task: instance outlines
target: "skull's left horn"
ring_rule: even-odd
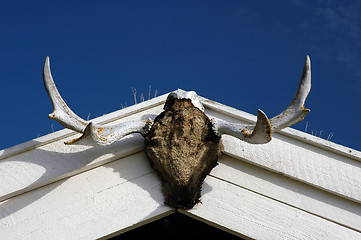
[[[233,136],[247,142],[254,144],[261,144],[269,142],[271,139],[271,128],[270,123],[267,117],[263,111],[258,110],[257,119],[256,125],[251,125],[253,126],[238,123],[234,123],[218,119],[212,119],[213,126],[213,130],[215,131],[218,136],[220,136],[224,134]]]
[[[272,128],[272,132],[277,131],[282,129],[293,125],[303,120],[304,118],[310,111],[309,109],[305,108],[305,102],[308,95],[311,89],[311,64],[309,56],[307,54],[305,61],[302,76],[295,97],[291,103],[283,112],[269,120]]]
[[[50,69],[50,64],[49,57],[46,58],[43,69],[43,79],[46,90],[53,105],[54,109],[53,113],[49,114],[49,118],[56,120],[65,127],[84,134],[81,137],[65,143],[70,144],[84,137],[90,137],[97,143],[103,145],[108,145],[131,133],[141,133],[143,136],[148,131],[151,125],[151,121],[134,121],[128,122],[118,125],[114,125],[104,126],[86,121],[75,114],[67,105],[59,93],[54,82]]]
[[[218,119],[213,119],[213,127],[217,135],[228,134],[236,137],[242,140],[255,144],[266,143],[271,140],[271,133],[293,125],[301,121],[311,111],[303,106],[311,88],[311,65],[309,56],[307,55],[306,57],[301,80],[295,97],[289,106],[281,113],[275,117],[269,120],[263,112],[259,110],[258,112],[256,125],[248,125],[237,123],[232,123]]]

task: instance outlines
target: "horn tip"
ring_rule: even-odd
[[[50,60],[49,56],[46,56],[44,63],[44,68],[47,67],[51,66],[50,65]]]
[[[305,62],[305,67],[306,65],[309,69],[310,68],[310,64],[311,64],[309,55],[306,55]]]

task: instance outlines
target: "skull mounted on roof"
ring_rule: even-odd
[[[270,119],[262,111],[258,109],[256,125],[249,125],[230,122],[214,118],[210,119],[204,112],[204,108],[199,97],[194,91],[186,92],[180,90],[170,93],[164,107],[164,111],[153,120],[143,121],[132,121],[116,125],[109,125],[105,126],[86,121],[79,117],[69,108],[60,95],[53,80],[50,70],[49,56],[45,60],[43,72],[44,84],[54,108],[53,113],[49,114],[49,118],[56,120],[64,126],[77,132],[82,133],[81,137],[66,143],[71,144],[83,138],[89,138],[101,145],[108,145],[131,133],[140,133],[145,139],[145,152],[149,159],[151,165],[161,178],[163,191],[166,204],[175,208],[192,209],[200,200],[202,184],[205,178],[216,165],[223,148],[221,137],[224,134],[230,135],[252,144],[265,144],[271,141],[271,134],[282,129],[290,126],[302,120],[311,111],[303,106],[311,87],[311,75],[310,60],[307,55],[300,83],[295,97],[289,106],[280,114]]]

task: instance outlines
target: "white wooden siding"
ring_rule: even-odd
[[[107,163],[114,160],[143,150],[144,140],[139,134],[132,134],[117,142],[109,146],[101,146],[86,140],[70,145],[65,145],[64,142],[80,136],[72,131],[63,130],[53,134],[55,139],[44,137],[40,141],[34,140],[24,144],[0,151],[0,179],[7,179],[7,181],[0,181],[0,201],[33,189],[93,168]],[[165,96],[161,96],[155,99],[110,114],[94,120],[96,122],[109,123],[108,118],[114,120],[110,123],[119,123],[132,120],[146,120],[150,117],[157,115],[162,111]],[[23,145],[26,151],[22,150]],[[45,138],[48,142],[42,140]]]
[[[149,165],[144,153],[138,153],[71,177],[61,180],[7,200],[0,203],[0,233],[1,239],[94,239],[103,237],[111,234],[123,232],[173,212],[173,210],[163,204],[163,198],[158,178]]]
[[[210,174],[217,178],[243,188],[290,206],[305,211],[334,222],[338,224],[343,225],[361,232],[361,208],[360,204],[327,192],[287,177],[258,167],[231,157],[225,154],[220,158],[219,165]]]
[[[361,239],[361,152],[335,144],[289,128],[275,134],[272,141],[265,145],[251,145],[229,136],[224,136],[225,153],[221,157],[218,165],[206,179],[202,192],[202,202],[189,211],[180,212],[240,236],[257,239]],[[75,137],[74,133],[68,130],[64,130],[0,151],[0,239],[85,239],[104,238],[123,232],[172,213],[174,210],[164,205],[160,182],[142,151],[143,147],[143,138],[137,134],[131,135],[107,147],[94,145],[86,140],[69,146],[63,144],[67,139]],[[160,113],[167,95],[100,117],[93,121],[105,123],[153,118]],[[209,100],[202,98],[208,115],[234,121],[251,122],[255,120],[254,116]]]
[[[205,193],[202,198],[202,204],[198,204],[195,208],[184,213],[190,216],[194,215],[207,221],[229,232],[238,234],[242,237],[246,236],[253,239],[307,239],[311,240],[318,239],[329,239],[338,240],[350,239],[356,240],[361,238],[361,234],[357,232],[314,215],[288,205],[284,204],[243,188],[214,177],[207,177],[205,183]]]

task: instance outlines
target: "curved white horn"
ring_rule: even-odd
[[[81,137],[65,143],[67,144],[71,144],[85,137],[90,137],[97,143],[103,145],[108,145],[131,133],[140,133],[143,135],[150,129],[152,122],[150,121],[136,121],[128,122],[118,125],[103,126],[98,124],[94,124],[89,121],[84,120],[78,116],[70,109],[62,98],[57,89],[51,74],[49,57],[46,57],[43,70],[43,78],[45,87],[52,103],[54,107],[53,113],[49,114],[49,118],[57,120],[60,123],[65,127],[84,134]]]
[[[82,133],[89,122],[84,120],[78,116],[70,109],[62,98],[57,89],[52,76],[50,69],[50,61],[48,56],[44,63],[43,73],[43,77],[44,85],[48,94],[53,105],[54,109],[53,113],[49,114],[49,119],[55,119],[65,127],[81,133]]]
[[[306,57],[302,75],[295,97],[289,106],[281,113],[270,120],[271,125],[272,129],[272,132],[291,126],[303,120],[306,115],[311,111],[304,107],[306,99],[311,89],[311,65],[309,56],[307,55]]]
[[[269,120],[265,114],[260,110],[258,110],[257,121],[256,125],[248,125],[236,123],[232,123],[217,119],[218,120],[213,119],[213,127],[217,135],[228,134],[236,137],[247,142],[255,144],[266,143],[271,140],[271,133],[293,125],[304,119],[304,117],[311,111],[303,106],[311,88],[311,66],[308,54],[306,57],[301,80],[295,97],[289,106],[280,114]]]
[[[234,123],[218,119],[212,119],[213,129],[219,137],[224,134],[231,135],[235,137],[250,143],[255,144],[263,144],[269,142],[271,139],[271,128],[270,123],[267,117],[263,111],[258,110],[257,121],[256,125],[249,125],[237,123]]]

